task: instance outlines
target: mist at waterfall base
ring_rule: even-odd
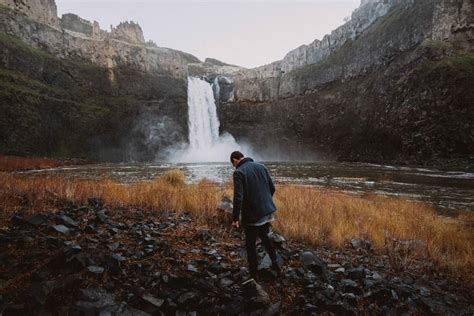
[[[188,77],[188,113],[189,143],[177,145],[174,151],[169,156],[167,161],[176,162],[228,162],[231,152],[238,150],[243,152],[247,155],[254,155],[250,146],[237,143],[233,136],[228,133],[219,134],[219,128],[220,124],[217,114],[216,104],[212,85],[206,81],[202,79],[194,77]]]

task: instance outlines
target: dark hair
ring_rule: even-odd
[[[232,159],[239,160],[245,156],[239,151],[235,151],[231,153],[230,158],[231,163],[234,160]]]

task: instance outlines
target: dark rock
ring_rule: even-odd
[[[361,267],[357,268],[354,268],[348,271],[348,274],[351,279],[360,280],[364,279],[366,276],[365,269]]]
[[[69,228],[63,225],[55,225],[51,227],[57,232],[63,234],[69,234],[70,230]]]
[[[282,303],[278,302],[271,305],[266,309],[262,311],[261,315],[264,316],[273,316],[278,315],[280,314],[281,304]]]
[[[68,216],[66,215],[60,215],[58,218],[65,224],[70,226],[73,227],[77,227],[78,225],[78,223]]]
[[[344,304],[340,302],[336,303],[333,303],[326,306],[326,309],[333,313],[337,315],[356,315],[356,313],[353,308],[350,307],[346,304]]]
[[[227,278],[223,278],[219,280],[219,286],[223,288],[225,288],[230,286],[235,283],[231,280]]]
[[[105,210],[100,210],[102,211],[97,212],[96,218],[96,222],[101,223],[106,223],[108,221],[108,217],[105,212]]]
[[[192,264],[188,264],[187,269],[187,271],[196,273],[199,272],[197,268],[193,265]]]
[[[119,248],[120,244],[119,242],[117,242],[113,243],[106,246],[112,251],[116,251]]]
[[[94,208],[95,209],[101,209],[103,207],[103,203],[101,199],[99,198],[89,198],[88,200],[88,204],[89,206]]]
[[[115,301],[112,295],[106,292],[103,288],[97,287],[92,287],[87,289],[81,290],[81,298],[76,304],[73,309],[73,314],[78,313],[82,315],[127,315],[142,316],[149,315],[144,312],[127,307],[125,303],[119,303]]]
[[[31,311],[23,304],[17,304],[15,305],[8,305],[3,308],[2,312],[2,316],[12,316],[23,315],[27,315],[31,314]]]
[[[87,268],[89,272],[95,275],[99,275],[103,274],[103,273],[105,269],[103,267],[97,266],[90,266]]]
[[[352,239],[351,242],[350,241],[352,247],[357,250],[359,249],[363,249],[368,250],[372,249],[372,244],[370,241],[366,240],[362,240]]]
[[[22,215],[20,214],[14,214],[10,220],[11,224],[14,226],[21,226],[25,224],[25,221]]]
[[[241,284],[242,286],[243,295],[246,299],[251,308],[255,308],[268,307],[271,302],[269,295],[263,289],[253,278]]]
[[[178,301],[181,304],[189,304],[195,301],[198,296],[196,293],[192,292],[185,292],[179,296]]]
[[[419,297],[416,301],[424,310],[430,314],[437,315],[446,315],[448,309],[442,302],[438,301],[425,297]]]
[[[142,297],[142,301],[140,305],[140,308],[144,311],[148,313],[153,314],[159,312],[165,302],[165,300],[163,299],[157,298],[149,294],[143,294]]]
[[[28,222],[28,223],[34,226],[39,226],[43,225],[48,222],[48,217],[42,214],[35,214]]]
[[[85,228],[85,232],[90,234],[94,234],[97,233],[97,230],[95,226],[91,225],[87,225]]]
[[[317,275],[326,276],[327,276],[327,267],[325,262],[317,256],[311,252],[307,251],[301,254],[301,260],[304,266],[311,271]]]
[[[345,292],[347,292],[357,294],[362,294],[362,290],[359,287],[357,283],[352,280],[348,279],[341,279],[340,282]]]
[[[282,236],[274,232],[273,232],[269,234],[269,237],[272,241],[277,247],[286,242],[286,239]]]

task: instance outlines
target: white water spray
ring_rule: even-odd
[[[193,77],[188,77],[188,115],[189,137],[189,144],[186,148],[176,151],[172,156],[170,160],[176,162],[228,162],[231,151],[242,150],[242,148],[229,133],[225,133],[219,136],[219,122],[213,90],[211,84],[201,79]]]

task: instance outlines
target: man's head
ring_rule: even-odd
[[[236,167],[239,163],[244,157],[244,155],[239,151],[235,151],[231,153],[230,160],[233,166]]]

